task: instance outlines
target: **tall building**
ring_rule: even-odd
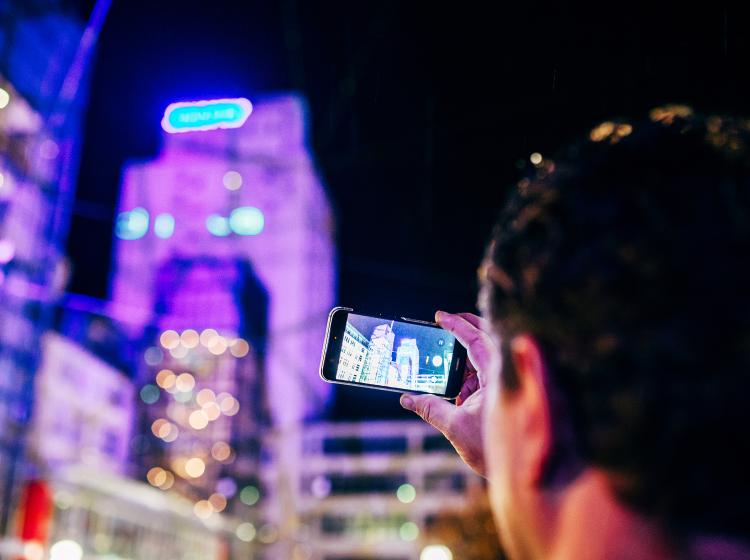
[[[396,352],[396,368],[397,378],[392,380],[400,387],[407,388],[414,388],[417,380],[417,375],[420,365],[420,357],[416,339],[412,338],[402,338]]]
[[[38,365],[42,336],[51,324],[53,305],[64,287],[65,265],[62,253],[68,229],[77,169],[82,106],[85,99],[88,54],[95,41],[79,43],[84,31],[83,24],[63,10],[61,3],[54,0],[0,1],[0,535],[7,529],[9,515],[25,475],[23,467],[27,424],[32,411],[33,377]],[[87,39],[96,39],[96,29],[91,29]]]
[[[294,431],[302,420],[319,417],[326,405],[330,387],[318,378],[318,362],[328,314],[334,302],[334,267],[333,222],[328,200],[307,147],[304,101],[286,94],[251,104],[245,99],[173,104],[165,111],[163,149],[154,161],[130,163],[124,170],[116,229],[115,264],[111,279],[111,314],[129,325],[131,336],[144,339],[141,397],[144,403],[141,428],[146,437],[137,443],[144,476],[157,488],[180,492],[194,502],[194,514],[208,523],[220,513],[244,522],[231,543],[232,557],[286,558],[291,543],[285,523],[295,502],[296,488],[285,481],[297,478],[297,440],[281,436],[275,481],[262,480],[263,439],[271,430]]]
[[[337,372],[337,379],[344,381],[354,381],[358,380],[365,366],[369,345],[369,340],[357,329],[347,321],[344,337],[342,344]]]
[[[365,367],[362,375],[360,381],[371,383],[383,384],[387,381],[390,368],[393,357],[393,348],[395,339],[395,335],[391,324],[385,324],[377,326],[374,330],[370,339],[370,345]]]

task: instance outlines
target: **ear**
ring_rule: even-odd
[[[543,484],[546,471],[551,457],[554,440],[551,421],[551,404],[546,370],[539,346],[531,336],[523,334],[515,337],[510,343],[510,356],[517,378],[519,387],[513,392],[513,406],[517,412],[518,426],[521,432],[519,436],[522,440],[522,456],[524,476],[529,484],[539,486]]]

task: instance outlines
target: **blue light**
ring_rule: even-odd
[[[206,220],[206,229],[213,235],[219,237],[227,237],[231,232],[229,225],[229,220],[225,217],[215,214],[211,214]]]
[[[264,215],[257,207],[247,207],[238,207],[231,212],[229,219],[229,226],[233,232],[239,235],[247,236],[258,235],[264,230]]]
[[[166,239],[172,236],[174,232],[175,222],[174,217],[168,213],[163,213],[156,216],[154,220],[154,232],[157,237],[164,239]]]
[[[125,240],[135,240],[141,238],[147,233],[149,226],[149,214],[144,208],[138,207],[130,211],[122,212],[117,216],[115,227],[115,233],[118,238]]]
[[[172,103],[166,109],[162,121],[162,128],[167,132],[172,133],[213,130],[220,128],[237,128],[242,126],[252,112],[252,104],[246,98],[237,98],[235,99],[221,99],[206,101],[184,102]]]

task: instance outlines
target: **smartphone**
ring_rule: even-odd
[[[349,308],[336,307],[329,314],[325,342],[321,358],[320,373],[323,381],[402,392],[435,394],[447,399],[456,399],[462,385],[467,353],[453,335],[432,322],[403,318],[398,319],[358,314]]]

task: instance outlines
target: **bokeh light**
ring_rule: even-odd
[[[230,213],[229,220],[229,226],[232,231],[238,235],[247,236],[259,235],[264,230],[265,220],[264,215],[260,209],[249,206],[236,208]]]
[[[156,403],[159,399],[160,393],[158,387],[152,384],[147,384],[141,388],[140,393],[140,397],[142,401],[146,404],[152,404]]]
[[[196,502],[193,509],[196,516],[204,520],[209,518],[214,512],[214,508],[208,500],[201,500]]]
[[[231,453],[231,447],[225,442],[219,442],[215,443],[212,447],[211,454],[214,459],[218,461],[224,461],[230,457]]]
[[[450,549],[443,545],[429,545],[424,547],[420,555],[419,560],[453,560],[453,555]]]
[[[226,172],[223,177],[223,183],[225,187],[229,190],[233,191],[237,190],[242,186],[243,180],[241,174],[236,171],[232,170]]]
[[[191,427],[197,430],[201,430],[205,428],[209,424],[209,420],[206,414],[203,410],[196,410],[190,414],[189,419],[189,423]]]
[[[192,390],[195,386],[195,380],[193,376],[189,373],[185,372],[177,376],[176,382],[176,386],[179,391],[184,392],[188,392]]]
[[[187,460],[185,464],[185,471],[189,477],[193,478],[197,478],[201,477],[204,473],[206,468],[205,464],[203,460],[197,457],[192,458]]]
[[[405,504],[411,503],[415,500],[416,496],[416,490],[414,486],[408,483],[406,483],[399,486],[396,494],[399,501]]]
[[[186,329],[180,336],[180,340],[181,344],[187,348],[191,349],[197,347],[199,343],[199,333],[193,329]]]
[[[228,218],[215,214],[210,214],[206,220],[206,229],[213,235],[219,237],[225,237],[231,234],[231,231]]]
[[[238,525],[235,531],[237,538],[245,542],[252,542],[256,535],[256,530],[253,524],[249,522],[245,522]]]
[[[178,347],[180,343],[180,335],[174,330],[165,330],[160,336],[160,343],[165,349],[170,350]]]
[[[163,213],[156,216],[154,220],[154,232],[156,236],[162,239],[170,238],[173,235],[175,227],[175,219],[170,213]]]
[[[417,539],[419,535],[419,528],[416,523],[412,522],[404,522],[399,529],[399,534],[401,539],[405,541],[413,541]]]
[[[128,211],[122,212],[117,216],[115,224],[115,235],[119,238],[125,240],[136,240],[141,238],[148,232],[150,219],[148,211],[141,207]]]
[[[49,552],[49,560],[80,560],[83,556],[83,549],[78,543],[72,540],[60,540],[52,545]]]
[[[245,504],[249,506],[253,506],[259,501],[260,495],[258,488],[252,485],[248,485],[243,488],[240,492],[240,501]]]
[[[246,356],[249,352],[250,348],[248,342],[240,338],[238,338],[233,340],[230,346],[230,353],[236,358],[241,358]]]

